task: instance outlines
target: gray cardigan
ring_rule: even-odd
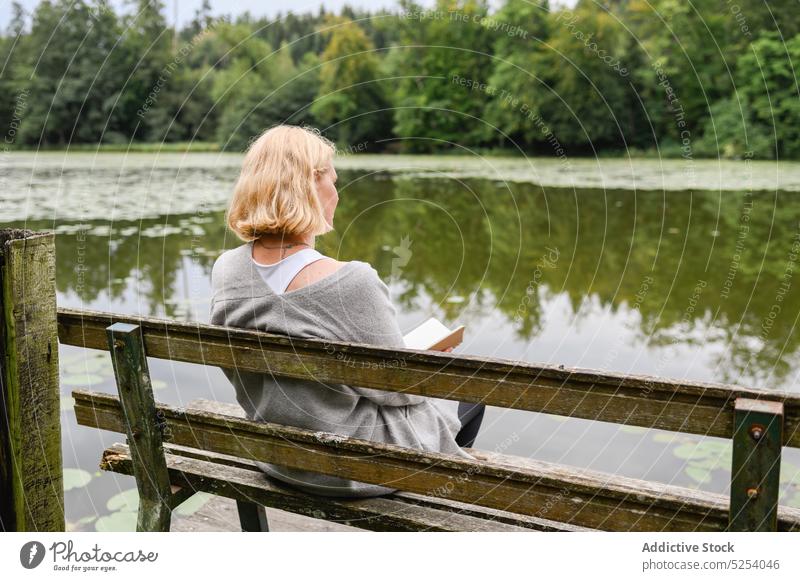
[[[333,273],[304,287],[278,295],[265,283],[252,261],[252,242],[222,253],[214,264],[212,274],[211,324],[252,329],[303,338],[315,338],[392,347],[404,347],[403,336],[398,324],[387,286],[368,263],[352,260]],[[471,458],[453,439],[462,425],[457,416],[457,401],[344,385],[275,377],[268,373],[258,373],[221,368],[235,388],[237,400],[250,419],[292,426]],[[269,475],[305,491],[327,496],[376,496],[396,491],[390,481],[381,486],[259,462],[259,467]]]

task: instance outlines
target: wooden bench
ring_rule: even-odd
[[[800,510],[778,505],[781,446],[799,446],[800,398],[796,394],[537,366],[509,361],[301,339],[245,330],[70,309],[58,309],[60,342],[111,351],[120,397],[83,390],[73,391],[78,424],[126,434],[128,444],[115,444],[103,452],[101,468],[135,476],[140,497],[137,530],[169,531],[171,510],[198,491],[236,499],[243,531],[268,531],[265,506],[372,530],[435,531],[573,531],[580,530],[645,531],[800,530]],[[345,383],[463,401],[691,433],[734,438],[731,497],[469,448],[474,460],[245,419],[239,407],[200,400],[181,408],[154,402],[146,356],[336,383]],[[270,479],[255,467],[256,460],[401,489],[394,494],[368,499],[339,499],[303,493]],[[403,367],[385,363],[402,359]]]

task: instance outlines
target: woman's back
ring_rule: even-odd
[[[252,242],[222,254],[215,264],[212,273],[211,324],[254,329],[296,337],[397,347],[404,346],[395,311],[388,297],[388,288],[368,263],[357,261],[345,262],[332,273],[296,289],[278,295],[265,282],[252,258]],[[279,377],[272,374],[222,369],[236,390],[237,399],[249,418],[369,440],[391,443],[407,447],[471,457],[456,444],[454,438],[461,426],[452,406],[442,400],[341,384],[326,384],[313,380],[313,368],[309,368],[310,380]],[[262,469],[270,475],[314,493],[335,496],[371,496],[388,493],[394,489],[263,464]],[[341,359],[341,353],[327,352],[329,356]]]

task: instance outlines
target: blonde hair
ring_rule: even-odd
[[[267,130],[253,142],[247,150],[228,210],[226,220],[228,226],[241,239],[248,242],[256,239],[265,234],[283,234],[289,236],[299,236],[324,234],[332,229],[325,219],[322,205],[318,197],[315,179],[316,173],[324,173],[328,168],[336,151],[336,146],[315,128],[287,125],[277,125]]]

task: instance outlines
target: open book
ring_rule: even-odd
[[[405,346],[409,348],[423,350],[442,350],[449,347],[455,347],[463,341],[464,326],[463,325],[451,330],[435,318],[432,317],[427,320],[410,331],[404,337]]]

